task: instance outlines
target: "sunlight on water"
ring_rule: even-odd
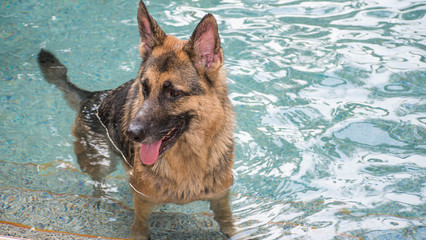
[[[426,235],[425,221],[426,185],[426,89],[426,2],[409,0],[375,1],[290,1],[223,0],[207,1],[161,1],[146,1],[150,12],[168,34],[187,39],[200,19],[210,11],[217,18],[226,60],[231,100],[237,113],[235,137],[236,145],[232,207],[240,232],[234,239],[423,239]],[[55,53],[68,68],[70,78],[78,85],[91,91],[114,88],[136,76],[141,61],[137,49],[138,37],[136,15],[137,1],[96,1],[87,2],[67,1],[40,2],[36,1],[2,1],[0,11],[0,135],[0,220],[19,223],[38,228],[112,237],[126,237],[132,221],[131,196],[123,170],[119,169],[108,178],[103,187],[110,193],[106,199],[91,198],[94,183],[80,171],[73,151],[71,129],[76,114],[67,106],[58,90],[44,81],[39,71],[35,58],[41,47]],[[160,219],[181,219],[182,224],[216,232],[207,204],[196,203],[186,206],[159,207],[153,225],[154,236],[166,236],[164,231],[174,231]],[[163,211],[193,213],[187,218],[161,215]]]

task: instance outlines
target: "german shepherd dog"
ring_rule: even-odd
[[[228,95],[224,65],[224,55],[221,47],[216,20],[211,14],[207,14],[197,26],[189,40],[182,41],[173,36],[166,34],[148,12],[144,3],[140,0],[137,17],[140,36],[139,51],[143,60],[137,77],[112,90],[91,92],[79,88],[68,80],[67,70],[54,55],[43,49],[38,55],[38,63],[46,81],[57,86],[63,93],[68,103],[78,113],[73,128],[74,148],[80,168],[98,182],[114,170],[115,165],[110,159],[112,153],[118,153],[123,158],[129,174],[129,181],[132,191],[135,215],[130,234],[134,239],[148,239],[147,222],[154,205],[168,203],[184,204],[198,200],[208,200],[223,233],[229,237],[233,235],[235,230],[229,200],[229,190],[233,183],[232,169],[234,144],[233,137],[233,111]]]

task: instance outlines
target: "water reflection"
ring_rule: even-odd
[[[285,239],[289,238],[326,239],[421,239],[425,234],[424,222],[426,166],[425,161],[426,133],[425,102],[426,56],[424,34],[425,5],[415,1],[252,1],[245,0],[188,1],[170,1],[160,0],[147,3],[165,31],[186,39],[204,13],[211,12],[218,18],[228,72],[231,98],[237,113],[236,131],[235,174],[233,208],[241,233],[234,239]],[[54,2],[17,4],[5,1],[0,4],[1,28],[0,89],[1,178],[0,200],[3,204],[16,202],[28,207],[23,213],[13,205],[13,214],[2,214],[1,219],[11,215],[17,221],[39,203],[36,199],[53,198],[51,205],[64,215],[45,218],[52,222],[32,221],[53,229],[98,234],[106,233],[119,237],[128,231],[121,227],[131,221],[120,217],[128,214],[120,204],[131,205],[124,179],[118,178],[120,171],[107,181],[110,187],[109,199],[114,207],[96,203],[93,199],[76,200],[75,195],[89,195],[93,183],[76,167],[71,145],[73,140],[70,131],[74,117],[55,88],[43,84],[31,53],[37,53],[40,47],[48,47],[66,61],[72,81],[91,90],[109,89],[133,77],[140,63],[137,51],[138,36],[133,15],[138,2],[110,2],[64,3]],[[111,228],[101,232],[106,223],[92,222],[89,229],[83,217],[94,214],[90,210],[85,215],[80,211],[91,205],[96,216],[111,223]],[[207,207],[189,206],[183,212],[204,212]],[[76,229],[62,229],[64,221]],[[109,217],[108,211],[123,215]],[[72,208],[67,202],[71,200],[78,207]]]

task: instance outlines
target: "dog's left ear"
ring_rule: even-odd
[[[148,12],[146,7],[142,0],[139,3],[137,16],[137,20],[139,28],[140,38],[139,50],[141,57],[145,60],[150,55],[154,48],[154,47],[162,44],[166,36],[165,32],[161,29],[157,23]]]
[[[202,73],[214,73],[222,66],[224,62],[224,58],[223,51],[221,47],[217,24],[216,20],[212,14],[207,14],[200,22],[197,26],[192,35],[189,41],[186,46],[187,51],[190,55],[193,62],[198,71]]]

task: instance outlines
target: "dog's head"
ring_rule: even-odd
[[[129,139],[140,144],[140,156],[143,163],[149,165],[153,164],[159,157],[178,142],[187,141],[199,141],[198,147],[209,142],[223,126],[226,121],[232,121],[231,108],[227,94],[225,72],[223,68],[224,57],[220,42],[216,20],[211,14],[207,14],[199,23],[189,40],[182,41],[173,36],[166,34],[148,12],[142,0],[139,4],[137,17],[140,35],[139,51],[143,60],[137,80],[137,85],[129,95],[137,101],[133,100],[132,110],[126,132]]]

